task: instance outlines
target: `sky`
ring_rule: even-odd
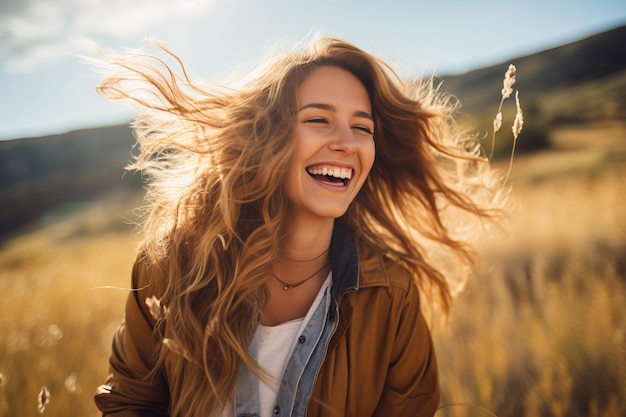
[[[79,57],[89,52],[82,45],[85,39],[95,41],[100,46],[118,51],[128,48],[141,48],[148,36],[159,39],[183,59],[192,79],[222,81],[250,69],[274,47],[292,48],[319,33],[342,38],[388,61],[404,76],[458,74],[564,44],[626,23],[626,3],[622,0],[538,0],[513,1],[499,0],[319,0],[311,1],[289,0],[0,0],[0,140],[60,133],[70,130],[127,122],[132,116],[130,109],[96,96],[95,87],[101,77]]]

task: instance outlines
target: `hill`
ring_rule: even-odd
[[[549,147],[560,149],[593,145],[609,146],[626,144],[626,57],[623,51],[626,40],[626,25],[594,36],[551,49],[459,75],[442,76],[442,88],[458,97],[462,105],[462,122],[486,137],[491,130],[491,124],[499,102],[503,75],[510,62],[517,66],[518,74],[515,88],[519,89],[525,116],[525,123],[518,150],[527,152]],[[95,199],[106,193],[140,188],[138,175],[124,174],[123,168],[129,160],[134,139],[128,126],[112,126],[75,131],[66,134],[0,142],[0,242],[50,211],[67,209],[69,204]],[[510,147],[506,140],[497,142],[496,155],[506,155]],[[514,110],[508,107],[504,109],[504,127],[511,124]],[[624,158],[624,152],[612,157]],[[486,139],[484,147],[489,148],[490,144]]]
[[[444,90],[453,94],[460,100],[467,123],[481,132],[489,132],[499,102],[503,76],[510,62],[517,66],[517,81],[514,88],[519,90],[525,116],[524,139],[520,140],[521,150],[535,150],[547,146],[564,145],[558,142],[559,133],[564,129],[602,130],[611,125],[610,134],[626,140],[626,55],[623,50],[626,43],[626,25],[574,42],[527,56],[517,58],[486,68],[479,69],[460,75],[442,77]],[[504,126],[508,125],[514,115],[513,104],[510,99],[508,110],[504,112]]]
[[[7,141],[0,141],[0,241],[54,208],[58,211],[69,210],[72,206],[110,192],[126,190],[137,187],[138,182],[137,177],[130,174],[124,175],[124,167],[130,159],[130,152],[134,140],[129,126],[111,126],[75,131],[65,134],[34,138],[29,138]]]

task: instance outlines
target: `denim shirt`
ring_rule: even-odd
[[[285,368],[273,413],[277,416],[305,416],[319,370],[326,356],[328,345],[339,324],[338,306],[341,298],[345,293],[358,290],[359,268],[356,246],[350,234],[341,222],[335,221],[330,249],[333,285],[326,290],[321,301],[300,335]],[[258,378],[243,364],[239,373],[235,396],[235,417],[260,417]],[[255,336],[249,349],[252,356],[257,359],[258,340]]]

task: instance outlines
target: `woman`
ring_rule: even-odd
[[[429,83],[405,86],[386,64],[348,43],[333,39],[317,39],[307,48],[274,60],[240,90],[197,85],[177,76],[159,58],[140,55],[108,59],[125,70],[106,79],[98,91],[111,99],[130,99],[144,108],[133,125],[141,149],[134,167],[149,175],[148,208],[143,225],[144,236],[134,268],[125,321],[114,337],[110,377],[96,395],[96,403],[105,416],[433,416],[439,401],[438,371],[425,312],[448,312],[455,284],[442,265],[460,265],[455,280],[462,281],[472,260],[472,250],[455,231],[474,226],[469,220],[492,217],[498,194],[497,184],[473,140],[455,134],[450,118],[452,107]],[[144,82],[133,89],[128,80]]]

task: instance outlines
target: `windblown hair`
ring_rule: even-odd
[[[414,277],[425,298],[446,316],[454,293],[464,282],[475,257],[466,235],[475,231],[483,219],[496,215],[502,188],[474,138],[460,133],[451,118],[456,104],[434,87],[432,79],[407,84],[385,63],[341,39],[317,38],[307,47],[272,60],[249,82],[237,89],[191,82],[178,58],[161,45],[163,51],[180,66],[177,71],[156,55],[130,54],[120,56],[108,55],[106,60],[121,71],[107,77],[97,89],[102,96],[115,100],[129,100],[143,109],[133,123],[140,151],[130,168],[143,171],[148,176],[147,207],[143,221],[142,261],[150,264],[150,286],[168,312],[157,328],[164,340],[159,362],[176,361],[173,374],[167,374],[172,396],[172,416],[197,416],[210,409],[217,415],[223,405],[231,402],[242,362],[259,375],[263,374],[247,350],[267,298],[265,282],[270,262],[276,257],[288,203],[281,188],[295,148],[292,139],[296,117],[296,90],[306,77],[319,66],[337,66],[350,72],[362,82],[370,96],[375,126],[375,163],[364,186],[341,220],[354,232],[362,256],[387,256],[401,263]],[[463,267],[452,272],[446,268],[453,264]]]

